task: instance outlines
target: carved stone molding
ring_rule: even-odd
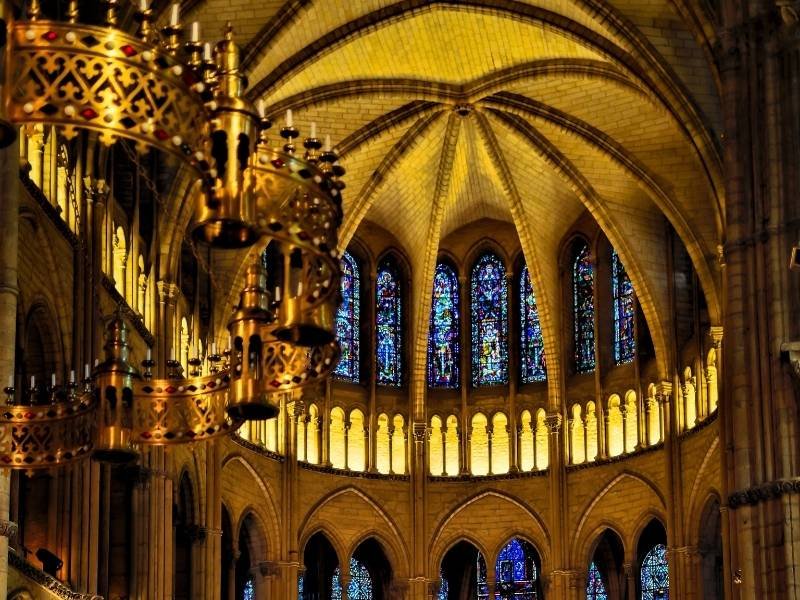
[[[656,386],[656,398],[658,402],[664,404],[669,403],[672,395],[673,387],[672,382],[666,381],[660,381]]]
[[[427,428],[427,424],[423,422],[414,422],[412,429],[413,438],[415,442],[424,443],[426,436]]]
[[[8,520],[0,519],[0,536],[12,539],[15,537],[18,531],[18,526],[15,522]]]
[[[743,506],[754,506],[762,502],[778,499],[784,495],[800,493],[800,478],[794,478],[792,479],[781,479],[748,488],[731,493],[728,498],[728,504],[730,508],[734,510]]]
[[[552,413],[545,416],[544,422],[550,434],[557,434],[561,430],[561,426],[563,421],[563,416],[559,413]]]

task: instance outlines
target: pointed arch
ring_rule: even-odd
[[[485,251],[475,262],[471,270],[470,283],[472,370],[472,382],[474,386],[506,384],[508,380],[508,357],[507,353],[508,333],[508,294],[506,278],[506,271],[503,261],[493,251]]]
[[[457,388],[460,382],[460,299],[458,278],[455,269],[447,262],[439,261],[434,274],[428,347],[428,385],[433,387]]]
[[[383,258],[378,265],[376,280],[376,377],[378,385],[399,386],[403,383],[403,332],[402,328],[403,318],[403,287],[396,259],[390,254]]]

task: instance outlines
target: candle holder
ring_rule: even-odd
[[[176,56],[181,47],[180,39],[183,31],[183,26],[179,23],[175,24],[170,24],[162,28],[161,31],[166,39],[165,47],[172,56]]]
[[[210,365],[209,370],[210,374],[216,374],[220,369],[218,365],[221,362],[222,358],[219,354],[213,353],[206,358]]]
[[[143,378],[148,381],[152,379],[153,374],[152,372],[153,368],[157,363],[151,358],[142,361],[141,364],[143,368]]]
[[[287,153],[293,155],[295,152],[296,148],[293,142],[294,138],[297,138],[300,134],[298,129],[293,126],[285,126],[281,128],[280,133],[281,137],[287,140],[287,143],[283,145],[283,150]]]
[[[305,156],[305,160],[313,164],[317,164],[321,156],[319,151],[322,147],[322,143],[320,139],[315,137],[309,137],[305,139],[303,144],[306,150]]]
[[[78,398],[78,390],[79,386],[76,381],[72,380],[67,384],[65,388],[66,394],[68,400],[73,401]]]
[[[199,357],[189,358],[188,362],[191,368],[189,372],[190,377],[200,377],[200,367],[203,361]]]
[[[223,353],[223,370],[228,370],[230,367],[231,362],[230,359],[232,352],[230,348],[227,348]]]
[[[167,379],[179,379],[183,378],[183,369],[181,363],[175,359],[171,359],[166,362],[167,372]]]
[[[155,32],[152,26],[154,15],[153,11],[150,7],[146,9],[137,11],[134,16],[135,20],[139,23],[137,34],[140,39],[146,42],[151,42]]]
[[[6,405],[13,405],[15,398],[15,388],[12,386],[6,386],[3,390],[6,395]]]

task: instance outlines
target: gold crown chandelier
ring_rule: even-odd
[[[111,462],[134,461],[141,446],[199,442],[233,431],[246,420],[272,418],[279,412],[276,395],[324,380],[338,364],[339,347],[334,334],[334,319],[339,300],[338,230],[341,223],[342,168],[328,142],[324,147],[312,128],[300,157],[293,142],[299,135],[289,115],[280,133],[285,142],[281,148],[272,148],[266,134],[272,122],[245,98],[246,79],[240,68],[240,52],[230,27],[216,47],[201,43],[195,23],[185,44],[177,4],[172,7],[168,25],[156,31],[146,0],[137,5],[138,34],[134,37],[116,28],[120,0],[105,0],[105,26],[79,24],[77,2],[69,2],[68,22],[42,20],[38,0],[30,3],[25,21],[13,21],[6,2],[6,70],[1,91],[5,113],[0,115],[0,145],[10,145],[18,125],[25,130],[36,124],[55,125],[68,139],[82,129],[95,131],[106,146],[122,138],[134,141],[139,152],[152,147],[176,155],[198,174],[192,238],[219,248],[241,248],[267,242],[267,260],[248,267],[238,306],[228,325],[232,345],[220,356],[212,351],[210,376],[184,378],[178,361],[166,361],[167,377],[161,380],[151,377],[155,362],[148,357],[138,369],[129,362],[128,328],[118,313],[108,322],[105,332],[105,358],[78,383],[73,375],[66,385],[34,386],[20,399],[11,385],[5,389],[8,404],[0,413],[0,467],[19,469],[48,468],[88,457]]]

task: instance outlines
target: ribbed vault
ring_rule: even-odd
[[[707,299],[711,321],[720,323],[718,248],[723,242],[724,202],[715,129],[719,119],[714,73],[707,62],[709,42],[702,17],[677,1],[591,0],[532,1],[496,0],[366,0],[331,3],[312,0],[253,3],[239,12],[223,8],[221,0],[192,2],[191,15],[213,29],[221,19],[230,18],[240,34],[251,82],[250,97],[266,100],[268,113],[280,124],[284,110],[291,108],[302,131],[315,121],[320,132],[332,134],[348,172],[341,243],[344,249],[366,219],[386,229],[401,243],[411,263],[412,386],[420,387],[412,398],[424,399],[425,350],[432,278],[441,239],[456,229],[485,218],[514,223],[531,271],[542,317],[552,400],[558,403],[561,374],[559,247],[575,220],[588,210],[619,253],[632,279],[651,332],[661,375],[668,379],[675,362],[667,341],[672,325],[668,308],[667,222],[675,229],[689,251]],[[233,254],[216,261],[233,279],[242,254]]]

